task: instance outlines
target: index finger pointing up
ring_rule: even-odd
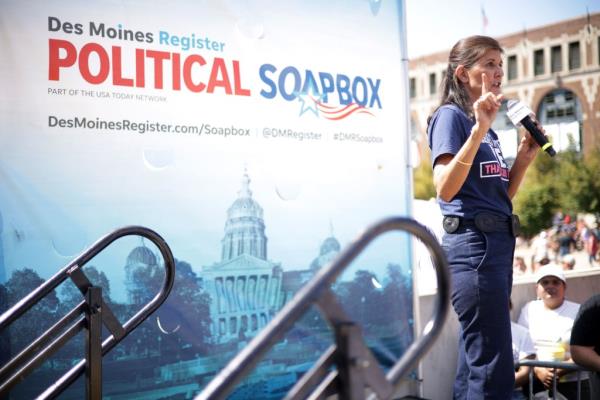
[[[489,92],[489,85],[490,87],[489,79],[486,73],[482,73],[482,91],[481,95],[483,96]]]

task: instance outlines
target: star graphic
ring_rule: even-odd
[[[315,95],[308,94],[305,90],[304,92],[296,92],[294,93],[297,97],[301,105],[299,116],[302,116],[305,112],[310,111],[314,113],[317,117],[319,116],[317,107],[317,103],[322,99],[322,95],[317,93],[319,97],[315,97]]]

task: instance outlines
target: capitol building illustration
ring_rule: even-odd
[[[225,235],[222,241],[221,261],[212,265],[203,267],[201,272],[205,287],[212,300],[210,308],[212,324],[211,330],[213,337],[220,343],[255,335],[271,318],[279,309],[281,304],[282,270],[280,265],[267,260],[267,240],[262,208],[253,198],[249,187],[250,181],[248,175],[244,174],[241,188],[236,199],[227,211],[227,219],[225,225]]]
[[[228,209],[224,236],[221,242],[221,261],[203,268],[201,273],[205,289],[211,297],[210,314],[212,323],[211,330],[214,342],[223,343],[255,336],[292,297],[304,283],[312,277],[317,270],[339,253],[340,245],[334,237],[327,238],[323,244],[319,255],[306,270],[283,271],[281,264],[269,260],[267,256],[268,239],[265,233],[265,225],[262,206],[253,199],[248,174],[244,173],[238,196]]]
[[[221,258],[219,262],[201,268],[199,275],[204,289],[211,298],[210,306],[211,336],[212,342],[218,344],[242,340],[255,336],[313,275],[322,267],[335,258],[341,247],[337,239],[332,234],[321,243],[319,254],[305,268],[284,271],[281,265],[268,259],[268,239],[265,233],[265,225],[262,206],[252,197],[249,175],[245,172],[243,176],[238,196],[227,210],[224,236],[221,241]],[[158,266],[158,257],[143,244],[130,251],[125,267],[127,287],[129,287],[128,300],[131,304],[141,304],[144,292],[144,288],[133,275],[138,268]]]

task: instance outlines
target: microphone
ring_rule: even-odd
[[[508,101],[507,106],[508,110],[507,115],[514,125],[518,127],[522,125],[528,131],[539,146],[552,157],[556,156],[556,152],[551,144],[546,137],[529,116],[534,113],[524,104],[517,100],[512,99]]]

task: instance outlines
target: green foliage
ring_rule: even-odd
[[[531,184],[523,185],[514,202],[515,212],[519,215],[523,234],[528,237],[532,236],[549,226],[554,212],[558,207],[558,203],[554,193],[554,189],[543,184],[537,183]]]
[[[565,170],[561,188],[564,189],[561,195],[565,198],[562,200],[564,210],[572,210],[576,212],[587,212],[596,214],[600,213],[600,179],[598,179],[600,168],[600,146],[593,151],[589,152],[583,159],[579,158],[574,159],[572,164]],[[570,204],[572,208],[566,207],[566,204]],[[570,199],[570,203],[566,202]]]
[[[433,184],[433,173],[431,165],[429,161],[429,157],[423,157],[420,164],[414,171],[413,178],[414,198],[419,199],[428,200],[436,197],[435,188]]]
[[[600,169],[600,148],[595,148],[587,153],[584,157],[573,149],[559,153],[555,158],[551,158],[544,154],[539,155],[529,169],[518,193],[514,200],[515,212],[520,216],[524,234],[530,236],[551,225],[551,217],[558,209],[567,214],[588,213],[600,213],[600,181],[597,174]]]

